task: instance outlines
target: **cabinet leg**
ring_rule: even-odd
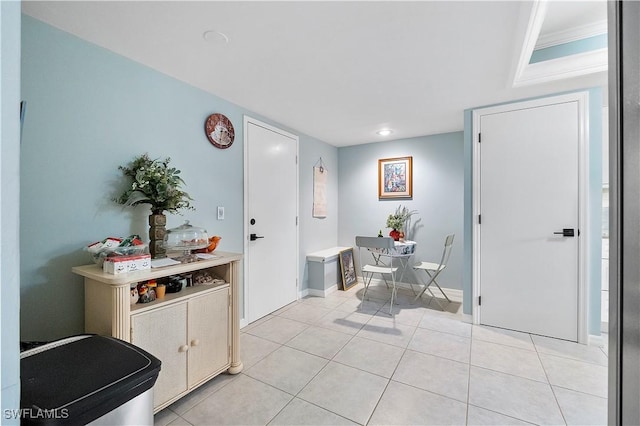
[[[241,361],[239,361],[235,363],[232,363],[228,370],[228,373],[233,375],[237,374],[241,372],[243,368],[243,365]]]
[[[243,368],[243,365],[240,359],[239,341],[240,343],[239,312],[238,285],[237,277],[239,277],[239,262],[232,262],[231,277],[231,301],[230,305],[231,309],[231,347],[230,366],[228,370],[228,374],[237,374],[241,372]]]

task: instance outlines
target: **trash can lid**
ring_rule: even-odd
[[[72,423],[91,421],[114,409],[152,387],[160,370],[161,361],[139,348],[116,338],[94,335],[82,335],[53,342],[21,353],[21,408],[42,410],[59,415]]]

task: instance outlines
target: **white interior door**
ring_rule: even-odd
[[[580,143],[581,133],[580,106],[578,101],[568,101],[554,104],[523,108],[480,115],[478,128],[482,138],[477,149],[480,157],[479,184],[479,262],[480,323],[510,329],[574,341],[578,341],[580,268]],[[563,234],[564,229],[573,230],[575,236],[568,236],[570,231]]]
[[[246,178],[245,187],[246,199],[245,214],[245,225],[246,247],[245,253],[246,313],[245,317],[250,323],[292,302],[297,299],[298,264],[298,168],[297,164],[298,138],[292,135],[261,122],[245,117],[245,174]]]

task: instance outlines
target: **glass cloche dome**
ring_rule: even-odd
[[[191,262],[197,260],[196,256],[191,254],[191,250],[201,249],[206,247],[209,245],[208,234],[205,229],[191,225],[187,219],[183,225],[167,230],[164,239],[164,246],[167,251],[183,251],[183,256],[177,259],[184,263]]]

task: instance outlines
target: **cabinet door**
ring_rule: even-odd
[[[154,387],[154,407],[157,407],[187,390],[187,355],[189,347],[187,345],[187,303],[183,302],[163,308],[156,309],[131,316],[131,340],[133,344],[147,351],[162,361],[160,374]]]
[[[195,297],[189,301],[189,343],[190,347],[188,352],[189,362],[188,374],[190,387],[228,367],[229,363],[229,328],[230,324],[229,311],[229,286],[201,296]]]

